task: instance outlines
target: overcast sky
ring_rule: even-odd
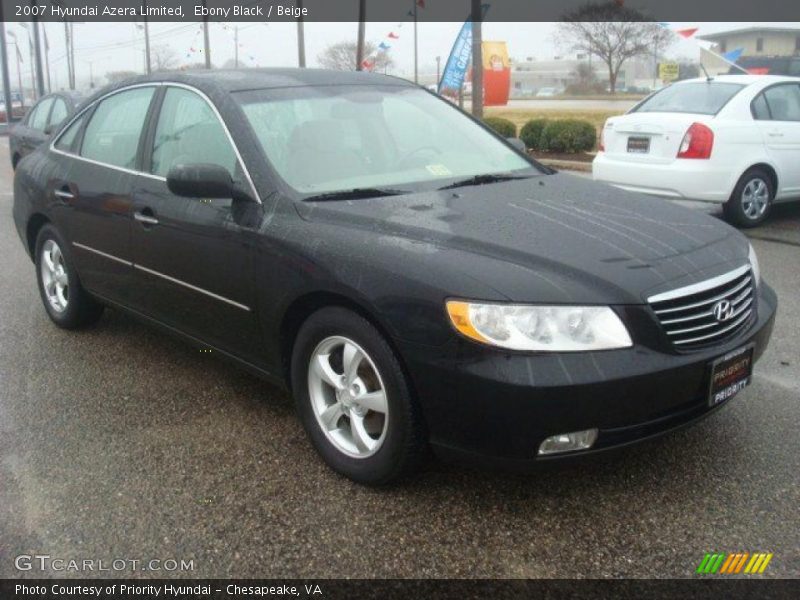
[[[87,23],[74,26],[78,87],[85,87],[89,82],[90,62],[96,86],[105,85],[105,72],[119,70],[144,71],[144,40],[142,31],[134,24]],[[296,24],[290,23],[231,23],[210,23],[212,62],[218,66],[234,56],[234,28],[239,26],[240,64],[248,66],[297,66]],[[554,39],[555,23],[500,23],[486,22],[484,26],[484,40],[506,41],[512,58],[519,60],[532,56],[540,60],[567,54],[566,49],[558,47]],[[150,28],[151,46],[169,46],[174,49],[179,63],[203,62],[203,55],[198,51],[204,46],[201,23],[151,23]],[[413,73],[413,24],[409,21],[404,23],[366,23],[366,36],[369,41],[391,43],[391,55],[395,63],[393,74],[409,76]],[[435,56],[441,56],[443,64],[462,23],[420,23],[418,27],[419,53],[419,68],[421,73],[435,73]],[[356,38],[357,23],[310,23],[305,24],[307,65],[316,67],[318,54],[330,43]],[[67,87],[67,74],[63,24],[46,22],[45,26],[50,48],[49,57],[52,89]],[[17,23],[6,23],[7,30],[17,34],[24,62],[22,69],[24,81],[30,80],[27,30]],[[752,26],[754,23],[671,23],[673,28],[700,27],[700,34]],[[667,53],[673,57],[699,58],[699,49],[695,40],[683,40],[676,35],[676,42]],[[13,53],[10,57],[12,82],[16,83],[16,66]],[[390,32],[396,33],[400,39],[389,40],[385,37]],[[800,24],[762,23],[766,25],[784,26]]]

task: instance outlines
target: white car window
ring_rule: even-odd
[[[800,121],[800,87],[796,84],[785,84],[771,87],[764,91],[764,96],[766,100],[772,120],[779,121]]]

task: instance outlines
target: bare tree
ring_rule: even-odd
[[[130,78],[135,77],[140,74],[134,71],[120,70],[116,71],[107,72],[105,76],[109,83],[117,83]]]
[[[672,42],[672,32],[649,20],[637,10],[625,7],[621,2],[611,1],[601,3],[591,2],[566,14],[562,22],[558,24],[557,35],[560,42],[572,50],[597,56],[607,66],[610,91],[615,94],[617,80],[622,66],[628,59],[645,55],[657,55],[665,50]]]
[[[337,70],[356,70],[357,43],[348,41],[344,41],[331,44],[320,53],[317,58],[319,63],[323,68]],[[388,52],[378,50],[375,44],[371,42],[365,42],[364,49],[365,60],[369,61],[372,65],[372,70],[381,70],[393,66],[394,62]]]
[[[174,49],[166,45],[159,45],[151,48],[151,58],[152,72],[167,71],[176,68],[178,61],[177,53]]]

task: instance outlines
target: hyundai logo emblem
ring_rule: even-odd
[[[730,301],[726,299],[723,299],[715,304],[712,309],[712,313],[718,322],[724,322],[730,320],[734,315],[734,307]]]

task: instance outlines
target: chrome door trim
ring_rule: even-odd
[[[171,282],[185,287],[236,307],[249,312],[251,309],[247,306],[194,285],[154,270],[148,268],[138,264],[133,264],[134,268],[146,273],[159,277]]]
[[[72,242],[73,246],[125,265],[149,274],[159,277],[176,284],[183,286],[196,292],[201,293],[217,300],[228,304],[245,311],[250,312],[250,307],[220,295],[160,272],[126,260],[77,242]]]
[[[106,258],[113,261],[123,264],[127,266],[133,266],[133,263],[124,259],[118,257],[96,249],[86,245],[77,242],[73,242],[72,245],[78,248],[98,255]]]

